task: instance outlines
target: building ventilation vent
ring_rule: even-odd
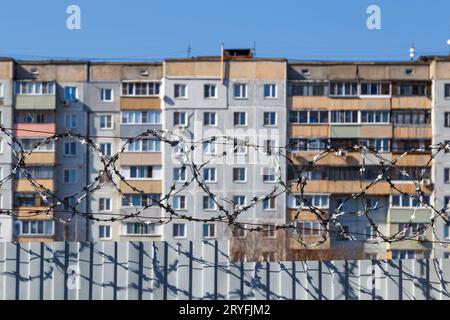
[[[144,69],[140,70],[141,77],[142,76],[148,76],[149,74],[148,70]]]

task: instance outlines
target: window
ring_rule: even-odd
[[[428,94],[428,87],[427,83],[415,82],[400,82],[398,83],[397,84],[397,95],[400,96],[427,96]]]
[[[161,150],[161,141],[157,140],[149,139],[143,139],[130,143],[128,143],[127,148],[127,152],[160,152]]]
[[[329,115],[328,111],[319,111],[307,110],[304,110],[300,111],[290,111],[289,114],[289,122],[293,124],[311,124],[328,123],[329,121]]]
[[[186,169],[180,168],[174,168],[173,171],[173,180],[175,181],[182,182],[186,182]]]
[[[303,207],[307,209],[308,207],[313,206],[316,208],[323,209],[328,209],[329,207],[329,196],[327,195],[303,195],[303,198],[300,194],[295,196],[291,196],[290,199],[290,208],[295,209],[297,209]]]
[[[323,232],[321,223],[316,221],[299,221],[295,223],[296,229],[297,234],[303,236],[303,237],[320,236]]]
[[[203,153],[206,155],[216,155],[216,143],[214,142],[203,142]]]
[[[101,115],[99,116],[100,124],[100,128],[103,129],[113,129],[113,116],[111,115]]]
[[[54,93],[55,83],[53,82],[40,82],[24,81],[23,81],[16,82],[16,86],[15,90],[16,94],[25,95],[53,95]]]
[[[177,126],[187,126],[187,121],[186,112],[174,112],[174,125]]]
[[[216,225],[213,223],[207,223],[203,224],[203,237],[206,238],[215,238],[216,236]]]
[[[367,225],[365,229],[365,235],[367,239],[369,239],[373,240],[378,238],[378,234],[376,230],[372,225]]]
[[[327,149],[329,144],[327,139],[316,139],[294,138],[290,138],[289,141],[289,145],[288,145],[290,152],[311,151],[318,151],[325,150]]]
[[[76,156],[77,152],[77,143],[75,142],[65,142],[64,145],[64,155],[67,156]]]
[[[392,259],[396,260],[399,259],[415,259],[416,256],[415,251],[409,250],[392,250]]]
[[[53,227],[53,221],[47,221],[27,220],[23,220],[21,221],[16,221],[20,224],[19,225],[18,235],[23,236],[49,236],[53,235],[54,232]]]
[[[99,228],[99,239],[102,240],[106,240],[111,239],[111,227],[108,225],[100,225]]]
[[[444,96],[446,99],[450,99],[450,84],[445,84],[444,89]]]
[[[179,98],[186,99],[187,97],[187,86],[184,84],[175,84],[174,87],[174,94],[175,98]]]
[[[73,113],[68,113],[64,115],[64,125],[66,129],[73,129],[77,128],[77,114]]]
[[[233,120],[234,126],[247,126],[247,113],[245,112],[234,112],[233,116]]]
[[[122,96],[158,96],[160,92],[160,83],[158,82],[125,82],[123,83],[122,84]]]
[[[241,83],[235,83],[234,86],[234,98],[237,99],[246,99],[247,97],[247,84]]]
[[[379,152],[388,152],[389,150],[389,139],[362,139],[361,141],[361,145],[365,146],[371,149],[375,150]]]
[[[339,110],[335,111],[331,111],[330,113],[331,117],[331,123],[358,123],[358,111],[344,111]]]
[[[275,112],[264,112],[263,115],[263,122],[264,126],[276,126],[277,124],[277,113]]]
[[[246,202],[246,197],[242,195],[236,195],[234,196],[233,197],[233,202],[234,204],[238,209],[244,206]]]
[[[267,155],[271,155],[275,149],[276,147],[276,141],[274,140],[264,140],[264,151],[265,151]]]
[[[239,225],[237,226],[235,225],[232,232],[233,236],[237,238],[245,238],[246,236],[246,234],[245,225]]]
[[[267,211],[271,211],[275,210],[276,200],[276,198],[274,197],[268,197],[263,200],[263,210]]]
[[[131,236],[135,235],[139,236],[140,235],[156,235],[156,224],[152,223],[149,224],[145,223],[126,223],[126,235],[131,235]]]
[[[154,125],[161,124],[161,111],[125,111],[121,112],[121,124],[127,124],[125,125],[134,124],[152,124]]]
[[[390,122],[389,115],[389,111],[361,111],[361,123],[388,123]]]
[[[444,183],[449,184],[450,182],[450,168],[444,168]]]
[[[4,96],[4,88],[3,90],[4,87],[2,83],[0,83],[0,98],[3,98]],[[0,234],[1,236],[1,232]]]
[[[328,84],[326,83],[290,83],[288,86],[288,95],[291,96],[326,96],[327,94]]]
[[[106,89],[101,89],[101,101],[104,102],[112,102],[113,100],[113,90],[108,88]]]
[[[216,182],[216,168],[203,168],[203,178],[205,182]]]
[[[330,96],[357,96],[358,94],[358,85],[357,83],[347,82],[332,82],[334,83],[330,83]]]
[[[276,180],[275,169],[273,168],[263,168],[263,181],[266,182],[275,182]]]
[[[103,197],[99,198],[99,211],[111,212],[111,199],[108,197]]]
[[[186,210],[186,197],[183,195],[174,195],[172,199],[172,203],[173,209],[178,210]]]
[[[430,124],[431,120],[431,111],[429,110],[393,110],[392,115],[392,122],[395,124]]]
[[[102,154],[106,156],[111,156],[112,152],[112,144],[110,143],[100,143],[100,149]]]
[[[414,208],[421,207],[425,205],[429,205],[430,201],[430,196],[428,195],[424,195],[420,198],[415,197],[417,196],[403,195],[391,195],[390,204],[391,204],[391,208]]]
[[[247,154],[249,139],[247,138],[240,140],[236,138],[234,138],[233,141],[233,146],[234,154],[239,155],[243,155]]]
[[[246,182],[247,179],[246,174],[246,168],[233,168],[233,182]]]
[[[156,205],[157,205],[160,200],[161,195],[159,194],[133,194],[129,195],[124,195],[122,198],[122,207],[150,207]]]
[[[64,95],[64,100],[69,101],[76,101],[77,99],[77,88],[75,87],[65,87],[64,90],[65,94]]]
[[[63,182],[66,184],[75,184],[77,181],[77,170],[75,169],[64,169],[63,172]]]
[[[207,84],[205,85],[204,86],[204,98],[209,99],[217,98],[217,86],[213,84]]]
[[[392,142],[392,151],[395,152],[408,152],[414,150],[417,152],[420,150],[424,151],[429,148],[432,143],[431,140],[411,139],[394,139]]]
[[[183,223],[174,223],[173,226],[173,237],[176,238],[185,238],[186,236],[186,225]]]
[[[203,117],[204,115],[203,123],[204,125],[215,126],[217,125],[217,114],[214,112],[204,112]]]
[[[154,166],[130,166],[129,169],[129,178],[132,179],[154,179],[158,177],[158,175],[156,174]]]
[[[450,127],[450,112],[446,112],[445,111],[444,116],[445,121],[444,126],[448,128]]]
[[[361,83],[361,95],[364,96],[389,96],[390,94],[390,84],[388,83]]]
[[[213,196],[204,196],[203,199],[203,209],[206,210],[216,210],[217,208],[215,201],[215,197]]]
[[[398,235],[402,236],[403,237],[414,237],[422,234],[426,229],[426,228],[425,224],[419,223],[399,223],[398,226]]]
[[[275,235],[275,230],[273,226],[270,226],[268,227],[262,231],[262,236],[265,238],[275,238],[276,234]]]
[[[33,178],[38,179],[53,179],[54,177],[54,167],[52,166],[27,166],[24,168]],[[22,179],[26,178],[26,174],[25,173],[21,171],[17,171],[15,177],[15,179]]]
[[[264,98],[276,98],[277,96],[277,86],[274,84],[265,84],[264,87]]]

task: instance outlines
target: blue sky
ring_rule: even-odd
[[[189,44],[192,49],[192,55],[218,55],[222,41],[227,48],[244,47],[251,48],[256,41],[256,54],[260,57],[286,57],[291,59],[310,60],[352,59],[357,60],[403,60],[408,58],[408,48],[414,43],[417,55],[448,54],[449,49],[446,43],[450,36],[450,0],[316,0],[312,1],[296,0],[230,0],[224,1],[202,0],[181,1],[167,0],[132,0],[122,1],[108,0],[66,0],[12,1],[2,0],[0,6],[0,27],[3,31],[0,40],[0,56],[11,56],[22,59],[61,58],[111,59],[118,60],[156,60],[168,57],[186,57]],[[381,7],[382,30],[368,30],[366,26],[366,8],[374,3]],[[67,30],[66,25],[66,9],[71,3],[81,7],[81,30]]]

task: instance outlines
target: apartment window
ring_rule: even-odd
[[[203,180],[206,182],[216,182],[216,168],[203,168]]]
[[[102,154],[106,156],[111,156],[112,152],[112,144],[110,143],[100,143],[100,149]]]
[[[303,237],[320,236],[322,232],[322,226],[320,222],[312,221],[299,221],[295,223],[296,229],[297,234],[303,236]]]
[[[245,112],[234,112],[233,116],[233,120],[234,126],[247,126],[247,113]]]
[[[75,142],[65,142],[64,145],[64,155],[67,156],[76,156],[77,152],[77,143]]]
[[[277,96],[277,86],[274,84],[264,84],[264,98],[276,98]]]
[[[367,239],[373,240],[378,238],[378,234],[375,228],[371,225],[367,226],[366,225],[365,231],[365,235]]]
[[[358,94],[358,84],[355,82],[333,82],[331,83],[330,84],[330,96],[357,96]]]
[[[121,112],[121,124],[127,124],[125,125],[134,124],[139,124],[137,125],[145,124],[156,125],[161,124],[161,111],[125,111]]]
[[[108,197],[103,197],[99,198],[99,211],[111,212],[111,199]]]
[[[268,197],[263,200],[263,210],[267,211],[271,211],[275,210],[276,202],[276,198],[274,197]]]
[[[64,124],[66,129],[73,129],[77,128],[77,114],[73,113],[68,113],[64,115]]]
[[[388,152],[389,150],[389,139],[362,139],[361,142],[362,145],[379,152]]]
[[[444,96],[446,99],[450,99],[450,84],[445,84],[444,89]]]
[[[217,114],[214,112],[204,112],[203,117],[204,119],[203,123],[204,125],[215,126],[217,125]]]
[[[233,196],[233,202],[235,206],[235,207],[240,208],[244,206],[246,202],[246,196],[242,195],[237,195]]]
[[[233,149],[235,154],[238,155],[243,155],[247,154],[248,145],[249,141],[248,138],[246,138],[242,140],[240,140],[236,138],[234,138],[233,141]]]
[[[174,87],[174,94],[175,98],[187,99],[187,85],[183,84],[175,84]]]
[[[329,196],[327,195],[304,195],[303,197],[299,195],[294,196],[296,197],[291,197],[291,208],[296,209],[303,207],[308,207],[313,206],[316,208],[324,209],[328,209],[329,207]]]
[[[394,139],[392,142],[392,151],[395,152],[408,152],[414,150],[419,151],[417,150],[422,150],[424,151],[429,148],[431,144],[431,140],[411,139]]]
[[[156,233],[156,224],[152,223],[148,224],[144,223],[126,223],[126,234],[129,235],[138,235],[136,236],[143,235],[155,235]]]
[[[187,119],[186,112],[174,112],[174,125],[177,126],[187,126]]]
[[[310,151],[318,151],[325,150],[327,149],[329,144],[328,140],[322,139],[316,139],[294,138],[290,138],[288,147],[291,152]]]
[[[264,151],[265,151],[267,155],[271,155],[275,149],[276,148],[276,144],[275,140],[265,140],[264,143]]]
[[[425,205],[429,205],[430,201],[430,196],[428,195],[423,195],[419,200],[418,202],[418,198],[414,196],[406,195],[391,195],[390,203],[392,208],[414,208],[421,207]]]
[[[53,221],[46,221],[26,220],[22,220],[19,222],[18,220],[19,226],[18,235],[23,236],[49,236],[53,235],[54,231],[53,230]]]
[[[130,195],[124,195],[122,198],[122,207],[150,207],[156,204],[160,201],[161,195],[159,194],[132,194]]]
[[[390,122],[389,111],[361,111],[361,123],[388,123]]]
[[[450,168],[444,168],[444,183],[449,184],[450,182]]]
[[[69,101],[76,101],[77,99],[77,88],[75,87],[65,87],[64,90],[65,94],[64,95],[64,100]]]
[[[3,137],[0,137],[0,153],[3,153]]]
[[[101,101],[104,102],[112,102],[113,100],[113,90],[109,88],[105,88],[107,89],[101,89]]]
[[[152,139],[144,139],[136,141],[127,144],[127,152],[160,152],[161,150],[161,141]]]
[[[182,182],[186,182],[186,169],[178,168],[174,168],[173,171],[173,180],[175,181]]]
[[[327,91],[328,85],[327,83],[290,83],[288,86],[288,95],[291,96],[323,96],[327,95]]]
[[[401,83],[397,83],[397,95],[400,96],[427,96],[428,94],[427,83],[413,82],[399,82]]]
[[[206,238],[215,238],[216,236],[216,225],[213,223],[207,223],[203,224],[203,237]]]
[[[99,239],[102,240],[107,240],[111,239],[111,227],[108,225],[100,225],[99,228]]]
[[[130,166],[129,169],[129,177],[132,179],[149,179],[156,178],[154,172],[154,167],[152,166]]]
[[[275,112],[264,112],[263,115],[263,122],[264,126],[276,126],[277,124],[277,113]]]
[[[241,83],[235,83],[234,86],[234,98],[239,99],[246,99],[247,97],[247,84]]]
[[[392,113],[392,122],[395,124],[430,124],[431,120],[431,111],[429,110],[394,110]]]
[[[16,94],[27,95],[53,95],[54,93],[55,82],[42,82],[22,81],[18,81],[20,82],[16,82],[16,88],[15,90]]]
[[[319,111],[307,110],[304,110],[300,111],[290,111],[289,114],[289,122],[293,124],[317,124],[328,123],[329,121],[329,115],[328,111]]]
[[[358,123],[358,111],[344,111],[339,110],[335,111],[331,111],[330,113],[331,117],[331,123]]]
[[[158,82],[126,82],[122,83],[122,95],[125,96],[158,96],[160,92],[160,83]]]
[[[185,238],[186,236],[186,224],[182,223],[174,223],[173,226],[173,237],[176,238]]]
[[[203,199],[203,209],[206,210],[216,210],[217,206],[216,208],[215,197],[213,196],[204,196]]]
[[[416,256],[415,251],[411,250],[392,250],[392,259],[396,260],[401,259],[415,259]]]
[[[247,178],[246,173],[246,168],[233,168],[233,182],[246,182]]]
[[[239,238],[241,239],[246,237],[246,234],[245,225],[242,225],[236,226],[236,224],[233,228],[233,233],[232,231],[233,237]]]
[[[390,94],[390,83],[378,83],[374,82],[376,83],[361,83],[361,95],[364,96],[389,96]]]
[[[99,116],[100,128],[103,129],[113,129],[113,116],[111,115],[101,115]]]
[[[450,127],[450,112],[445,112],[444,115],[444,122],[445,120],[444,126],[448,128]]]
[[[271,239],[275,238],[276,235],[274,227],[270,226],[268,227],[262,231],[262,236],[265,238],[273,238]],[[273,260],[275,259],[271,259],[269,260]]]
[[[276,180],[275,169],[273,168],[263,168],[263,181],[266,182],[275,182]]]
[[[409,237],[413,237],[418,235],[422,233],[426,228],[425,224],[417,223],[401,223],[399,224],[398,225],[398,233],[400,236]]]
[[[75,169],[64,169],[63,172],[63,182],[66,184],[75,184],[77,181],[77,170]]]
[[[186,210],[186,197],[183,195],[174,195],[172,199],[172,203],[173,209],[178,210]]]
[[[217,86],[214,84],[208,84],[204,85],[204,98],[210,99],[214,98],[217,98]]]
[[[203,153],[206,155],[216,155],[216,143],[214,142],[203,142]]]

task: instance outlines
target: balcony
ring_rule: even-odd
[[[318,125],[293,124],[292,124],[290,125],[289,126],[288,133],[290,137],[307,137],[328,138],[329,136],[330,127],[328,124]]]
[[[121,97],[120,103],[121,105],[121,110],[160,110],[161,108],[161,99],[158,97]]]
[[[359,165],[361,162],[361,156],[360,152],[350,152],[345,156],[338,156],[334,153],[330,153],[322,158],[315,163],[318,165]],[[290,160],[296,165],[307,165],[311,161],[313,161],[315,156],[316,156],[322,153],[319,151],[301,151],[297,152],[292,152],[290,156]]]
[[[26,157],[25,164],[30,166],[33,165],[55,165],[56,163],[56,153],[54,152],[34,152],[32,153]]]
[[[342,194],[352,194],[361,192],[361,186],[359,181],[346,181],[324,180],[309,180],[305,188],[304,193],[319,193]],[[388,182],[380,182],[366,190],[366,195],[370,195],[374,196],[381,195],[391,195],[391,188]],[[293,193],[300,193],[299,186],[294,185],[290,188]],[[370,182],[368,181],[363,181],[363,187],[369,186]],[[415,186],[412,184],[413,188]]]
[[[392,109],[430,109],[431,107],[431,99],[427,97],[422,97],[419,96],[415,97],[392,97]]]
[[[20,110],[56,110],[56,95],[15,95],[15,109]]]
[[[35,193],[36,191],[32,184],[26,179],[17,179],[19,180],[14,180],[14,185],[13,183],[14,191],[14,192],[29,193]],[[51,191],[54,191],[54,180],[52,179],[36,179],[36,183],[41,185],[47,189]]]
[[[431,125],[427,125],[407,126],[395,126],[394,124],[393,133],[393,137],[397,139],[424,139],[431,140],[432,136],[432,130]]]
[[[390,110],[391,107],[390,98],[362,98],[357,97],[339,98],[333,98],[325,96],[293,96],[288,98],[288,108],[293,109],[309,109],[314,108],[332,110]]]
[[[161,194],[162,192],[162,181],[160,180],[127,180],[128,184],[138,189],[143,191],[148,194]],[[120,187],[122,191],[123,194],[136,194],[140,193],[135,191],[122,181],[120,183]]]
[[[50,137],[56,133],[56,123],[18,123],[13,125],[13,134],[18,138],[32,138],[34,139]]]
[[[53,208],[49,213],[49,215],[45,214],[41,214],[37,215],[34,213],[30,213],[30,211],[41,210],[45,210],[49,208],[50,207],[35,206],[37,207],[22,206],[20,207],[16,207],[13,209],[17,210],[17,214],[16,218],[20,219],[33,220],[48,220],[54,217],[55,212]]]
[[[361,134],[360,132],[361,130],[361,126],[359,125],[347,125],[343,124],[345,125],[331,125],[330,128],[330,138],[360,138]]]
[[[162,156],[161,152],[138,152],[134,153],[122,153],[119,158],[120,164],[123,166],[130,166],[153,165],[162,165]]]

